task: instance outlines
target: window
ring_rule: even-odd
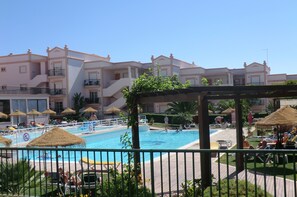
[[[115,76],[115,80],[119,80],[120,78],[120,73],[116,73]]]
[[[189,81],[192,86],[195,85],[196,85],[195,78],[189,78],[185,80],[188,81]]]
[[[260,76],[251,76],[251,84],[256,85],[260,85],[261,84],[260,81]]]
[[[161,69],[161,71],[160,75],[163,76],[167,76],[167,69]]]
[[[63,111],[63,102],[56,102],[54,103],[55,109],[55,110],[58,114],[59,113]]]
[[[1,72],[6,72],[6,67],[1,67]]]
[[[28,110],[31,111],[32,109],[36,109],[38,111],[43,111],[47,109],[47,100],[45,99],[28,99]]]
[[[89,100],[90,98],[91,103],[97,103],[98,101],[98,93],[96,92],[91,92],[89,93],[90,97]]]
[[[2,85],[2,90],[6,90],[7,89],[7,85]]]
[[[60,62],[56,62],[54,63],[53,64],[53,68],[56,69],[62,69],[62,63]]]
[[[25,65],[21,66],[19,68],[19,73],[27,73],[27,66]]]
[[[90,80],[94,80],[98,79],[97,76],[97,72],[90,72],[89,74],[89,78]]]
[[[127,72],[126,72],[122,74],[123,78],[128,78],[128,76],[129,76]]]
[[[53,63],[53,72],[54,76],[59,76],[63,74],[62,67],[62,63],[60,62],[55,62],[57,63]]]

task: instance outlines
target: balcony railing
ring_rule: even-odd
[[[0,89],[0,94],[49,94],[49,89],[47,88],[38,88],[22,87],[7,87]]]
[[[1,158],[0,179],[0,195],[9,196],[13,195],[22,196],[77,196],[89,194],[93,196],[297,196],[297,176],[296,169],[297,154],[295,150],[203,150],[199,149],[185,150],[142,150],[120,149],[42,148],[6,148],[0,147]],[[212,179],[206,180],[200,179],[204,170],[200,164],[200,158],[202,156],[212,156],[210,172]],[[244,170],[240,171],[236,168],[235,156],[244,158]],[[131,156],[139,156],[140,162],[136,167]],[[201,185],[208,186],[203,189]]]
[[[84,86],[89,86],[100,85],[100,81],[96,79],[90,79],[88,80],[84,80]]]
[[[65,76],[65,69],[50,69],[48,73],[48,76]]]
[[[249,82],[251,83],[247,83],[247,85],[257,85],[255,86],[260,85],[265,85],[264,82]]]
[[[100,98],[98,97],[96,98],[85,98],[85,102],[88,104],[99,104],[100,102]]]
[[[65,95],[66,93],[66,89],[50,89],[50,95]]]

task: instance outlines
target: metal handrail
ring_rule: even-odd
[[[221,149],[216,150],[200,149],[158,149],[154,150],[148,149],[108,149],[86,148],[48,148],[0,147],[0,153],[1,158],[0,162],[1,166],[0,170],[1,176],[0,181],[4,181],[5,175],[13,173],[11,170],[7,171],[5,166],[10,165],[19,166],[11,169],[20,169],[23,158],[27,158],[23,165],[32,166],[31,176],[31,184],[44,181],[47,177],[44,173],[52,173],[57,172],[57,162],[63,173],[70,172],[75,175],[96,173],[100,179],[94,180],[91,188],[75,186],[73,192],[78,192],[85,195],[89,192],[93,192],[93,195],[98,196],[104,192],[112,196],[116,191],[121,196],[130,196],[134,192],[140,193],[146,191],[148,196],[152,196],[156,195],[161,196],[168,195],[175,196],[189,194],[193,186],[201,192],[209,192],[209,188],[204,190],[197,185],[193,185],[200,177],[202,171],[199,160],[201,154],[213,156],[212,161],[213,186],[211,190],[215,191],[224,181],[231,185],[231,181],[235,181],[235,188],[229,189],[238,192],[248,192],[247,186],[252,187],[254,193],[248,193],[249,196],[256,196],[261,193],[265,195],[270,194],[274,196],[297,196],[296,179],[296,173],[297,151],[284,149],[280,150],[270,149],[261,150]],[[68,183],[58,183],[54,184],[48,181],[46,181],[47,187],[42,184],[31,190],[30,194],[25,192],[24,195],[35,196],[41,195],[39,191],[45,191],[48,195],[54,190],[64,194],[70,190],[70,195],[74,195],[68,186]],[[238,172],[233,159],[238,156],[245,158],[244,162],[245,170]],[[139,165],[139,176],[133,165],[133,160],[129,160],[128,155],[136,155],[140,155],[141,161]],[[8,182],[0,186],[0,194],[7,195],[7,192],[2,189],[15,183]],[[19,188],[25,187],[25,183],[16,179],[19,184]],[[86,158],[83,163],[79,161],[84,157],[90,159],[90,164]],[[263,156],[265,160],[259,160],[258,157]],[[26,174],[19,174],[18,177],[24,177]],[[246,185],[245,191],[242,191],[243,185]],[[224,189],[220,191],[223,196]],[[255,157],[250,161],[249,157]],[[121,182],[114,182],[115,179]],[[115,169],[118,173],[113,173]],[[119,184],[116,188],[114,184]],[[20,173],[26,173],[21,170]]]

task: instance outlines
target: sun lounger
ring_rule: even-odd
[[[217,140],[217,142],[219,145],[219,149],[227,149],[231,147],[232,145],[232,141],[230,140]]]
[[[111,168],[117,168],[119,167],[121,163],[119,162],[103,162],[95,161],[91,159],[85,157],[80,160],[81,164],[82,168],[83,167],[83,163],[87,165],[91,169],[96,167],[94,166],[98,166],[99,168],[103,167],[105,170],[109,170]]]
[[[213,150],[217,150],[221,147],[219,147],[219,143],[217,142],[210,142],[210,149]],[[211,152],[211,157],[217,157],[217,152]]]

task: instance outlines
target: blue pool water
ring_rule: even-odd
[[[199,139],[199,134],[198,130],[188,130],[177,132],[174,130],[162,131],[154,130],[156,131],[151,131],[144,128],[140,128],[139,136],[141,149],[177,149]],[[87,148],[100,148],[115,149],[122,148],[122,144],[120,141],[120,136],[127,132],[131,138],[131,129],[121,129],[113,132],[94,135],[86,136],[82,137],[85,139]],[[213,133],[217,130],[212,130],[209,132]]]
[[[91,130],[94,129],[89,127],[91,126],[83,126],[85,125],[82,126],[70,128],[67,128],[66,130],[71,133],[73,134],[77,134],[87,132],[93,131]],[[106,129],[112,128],[114,126],[97,126],[95,127],[94,128],[95,131]]]
[[[45,132],[42,129],[38,130],[34,130],[19,132],[9,135],[4,136],[12,140],[12,144],[17,144],[27,142],[32,140],[42,135]],[[63,128],[66,130],[70,133],[75,134],[83,133],[86,132],[90,132],[90,128],[85,126],[75,126],[77,127],[73,127]],[[94,129],[96,131],[112,128],[114,126],[95,126]],[[1,147],[1,143],[0,145]]]
[[[188,144],[198,140],[199,138],[199,134],[198,130],[188,130],[177,132],[173,130],[164,131],[150,131],[147,126],[142,126],[139,133],[140,145],[141,149],[177,149]],[[94,134],[83,136],[86,142],[86,148],[97,149],[122,149],[123,145],[120,140],[120,136],[127,132],[131,138],[131,129],[120,129],[120,130],[99,134]],[[123,162],[127,162],[127,153],[116,152],[98,151],[95,152],[91,151],[82,151],[74,153],[74,151],[58,151],[60,156],[59,161],[63,160],[64,157],[64,161],[78,161],[80,158],[87,157],[93,160],[100,161]],[[141,155],[141,161],[147,161],[151,158],[149,153],[144,153],[146,154]],[[48,153],[52,156],[44,159],[50,159],[55,160],[55,152],[51,153]],[[156,154],[155,152],[154,157],[158,157],[163,153]],[[216,132],[216,130],[211,130],[210,133]],[[35,159],[41,158],[37,155]]]

